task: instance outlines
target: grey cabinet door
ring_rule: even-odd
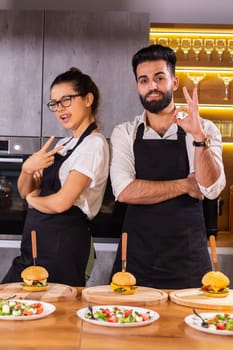
[[[43,11],[8,11],[0,10],[0,76],[1,80],[0,91],[0,104],[1,108],[0,121],[0,135],[23,136],[40,136],[41,130],[41,107],[42,85],[42,56],[43,52],[42,48],[43,22]]]
[[[45,15],[44,63],[44,82],[43,125],[42,132],[43,136],[63,136],[68,135],[58,123],[54,115],[47,110],[46,102],[49,98],[49,88],[51,83],[56,76],[74,66],[80,69],[91,76],[98,86],[100,90],[101,98],[101,103],[99,111],[99,118],[102,129],[106,137],[109,137],[114,126],[119,123],[132,118],[137,114],[141,112],[141,107],[139,103],[135,87],[135,82],[131,66],[131,59],[133,54],[142,47],[148,44],[149,28],[149,15],[141,13],[119,12],[107,12],[85,13],[66,11],[47,11]]]

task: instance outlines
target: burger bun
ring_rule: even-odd
[[[136,284],[136,279],[134,275],[128,272],[118,272],[113,275],[112,280],[113,283],[119,285],[126,285],[131,286]]]
[[[201,290],[203,294],[209,297],[220,298],[226,297],[229,293],[229,289],[227,288],[230,283],[229,279],[226,275],[219,271],[210,271],[205,274],[202,279],[202,286]]]
[[[38,286],[34,286],[24,285],[23,283],[22,289],[26,291],[33,292],[39,292],[48,290],[48,285],[43,286],[39,287]]]
[[[130,295],[135,293],[136,287],[136,279],[134,275],[128,272],[118,272],[113,275],[111,284],[110,285],[111,289],[120,294],[125,295]]]
[[[47,279],[49,275],[47,270],[44,267],[40,266],[29,266],[23,270],[21,274],[21,278],[23,279],[22,288],[23,290],[33,292],[37,292],[49,290],[48,289]]]
[[[228,296],[229,292],[229,290],[224,292],[217,292],[217,293],[205,291],[206,290],[202,290],[202,291],[205,296],[217,298],[223,298],[227,296]]]

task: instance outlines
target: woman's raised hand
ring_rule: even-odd
[[[25,173],[30,174],[34,174],[34,172],[43,170],[44,169],[52,165],[54,161],[54,155],[58,152],[63,148],[63,146],[59,146],[54,148],[53,149],[48,151],[48,150],[54,141],[55,137],[51,136],[42,147],[41,149],[30,156],[24,163],[22,169]]]

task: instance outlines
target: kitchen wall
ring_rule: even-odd
[[[100,124],[106,137],[109,137],[114,126],[123,121],[133,118],[142,109],[135,88],[135,81],[131,67],[132,55],[140,48],[148,44],[149,28],[149,17],[147,13],[123,12],[86,12],[70,11],[0,10],[0,74],[1,78],[0,97],[1,108],[0,123],[0,135],[5,136],[66,136],[63,128],[59,126],[53,114],[47,110],[46,103],[49,99],[49,88],[52,81],[57,75],[73,66],[77,67],[91,76],[99,87],[101,96],[99,115]]]
[[[185,0],[117,0],[68,0],[64,1],[50,0],[0,0],[0,8],[6,9],[4,8],[37,9],[75,9],[79,11],[125,11],[148,12],[150,16],[150,22],[164,23],[195,23],[232,24],[233,19],[232,14],[232,0],[204,0],[197,0],[193,1]]]

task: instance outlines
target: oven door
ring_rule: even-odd
[[[21,234],[24,223],[27,207],[26,201],[21,198],[18,192],[17,187],[17,183],[18,177],[20,173],[23,161],[27,158],[27,156],[19,155],[0,155],[0,234],[12,234],[17,235]]]

